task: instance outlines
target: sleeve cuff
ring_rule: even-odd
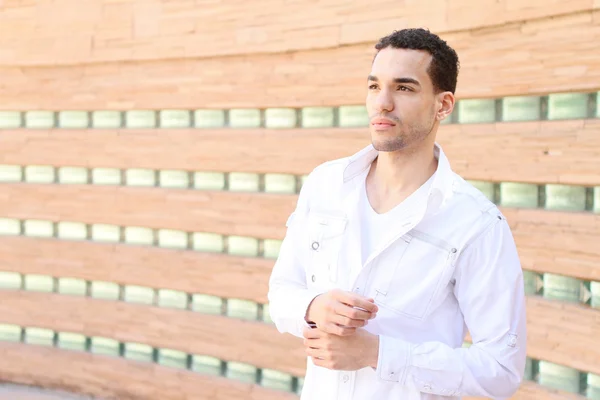
[[[297,332],[299,336],[302,336],[302,332],[304,328],[309,327],[316,327],[305,319],[308,308],[310,303],[319,295],[323,292],[308,290],[298,294],[294,302],[293,310],[290,310],[290,314],[297,322]]]
[[[388,336],[380,335],[379,340],[378,362],[376,370],[378,378],[384,381],[395,382],[402,384],[406,381],[411,359],[412,348],[411,344],[400,339],[394,338]]]

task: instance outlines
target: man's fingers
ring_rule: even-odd
[[[350,319],[361,320],[368,320],[373,318],[374,314],[369,312],[352,307],[341,303],[338,304],[334,311],[336,314]]]
[[[314,329],[309,327],[305,327],[303,330],[303,334],[304,338],[309,339],[317,339],[321,337],[319,329]]]
[[[356,328],[350,327],[346,327],[340,326],[335,323],[331,322],[324,327],[324,329],[327,333],[339,336],[347,336],[353,334],[356,330]]]
[[[348,317],[340,315],[335,315],[333,318],[333,322],[339,325],[346,327],[356,328],[365,326],[367,321],[363,320],[357,319],[352,319]]]
[[[338,300],[353,307],[361,308],[370,313],[376,313],[378,310],[378,306],[375,304],[373,299],[363,297],[354,293],[348,292],[340,292],[338,295]]]

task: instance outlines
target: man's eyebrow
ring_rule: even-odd
[[[405,77],[403,78],[395,78],[394,81],[396,83],[404,83],[413,84],[417,86],[421,86],[419,82],[419,81],[416,80],[412,78]],[[372,75],[368,75],[368,81],[371,81],[378,82],[379,80],[376,76]]]

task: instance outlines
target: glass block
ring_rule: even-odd
[[[177,170],[160,170],[159,173],[159,183],[161,187],[172,188],[188,188],[190,185],[190,177],[187,171]]]
[[[25,329],[25,343],[30,344],[40,345],[47,346],[54,346],[54,331],[49,329],[29,327]]]
[[[304,385],[304,378],[298,378],[298,384],[296,394],[300,396],[302,392],[302,389]]]
[[[218,315],[222,315],[223,301],[220,297],[210,295],[198,294],[194,294],[192,297],[192,302],[191,307],[193,311],[207,314]]]
[[[197,128],[220,128],[225,126],[225,114],[224,110],[196,110],[194,113],[194,126]]]
[[[330,107],[306,107],[301,110],[302,120],[302,128],[315,128],[334,127],[334,108]]]
[[[125,242],[129,244],[146,245],[154,245],[154,234],[153,230],[149,228],[139,227],[125,227]]]
[[[592,281],[591,283],[590,281],[591,302],[591,306],[596,308],[600,308],[600,282]]]
[[[62,349],[77,351],[86,351],[86,337],[81,334],[65,332],[59,332],[58,335],[58,347]]]
[[[62,167],[58,169],[58,179],[59,183],[64,184],[88,184],[88,171],[86,168],[78,167]]]
[[[185,292],[166,289],[160,289],[158,292],[158,305],[161,307],[165,307],[181,309],[186,309],[188,301],[188,296]]]
[[[86,224],[82,223],[72,222],[58,222],[58,237],[62,239],[79,240],[83,240],[87,239],[87,228]]]
[[[195,372],[201,373],[209,375],[221,375],[221,366],[222,362],[217,358],[208,356],[192,355],[192,370]]]
[[[42,292],[50,293],[54,291],[54,281],[53,277],[45,275],[33,274],[28,274],[24,276],[24,286],[25,290],[29,291]]]
[[[130,186],[156,186],[156,175],[154,170],[148,169],[127,169],[125,173],[126,178],[126,184]]]
[[[255,366],[244,363],[236,362],[227,362],[226,376],[227,378],[249,383],[256,383],[257,373],[257,369]]]
[[[269,304],[263,304],[263,313],[262,318],[263,322],[272,324],[273,322],[270,313],[270,308]]]
[[[187,128],[191,126],[191,112],[188,110],[162,110],[159,114],[160,128]]]
[[[194,172],[194,188],[202,190],[223,190],[225,187],[225,174],[218,172]]]
[[[500,191],[501,205],[507,207],[534,208],[538,206],[538,186],[534,184],[506,182],[500,184]]]
[[[158,349],[158,360],[159,364],[169,367],[185,369],[187,368],[187,353],[180,351],[169,349]]]
[[[10,289],[19,290],[22,285],[22,278],[21,274],[14,272],[0,272],[0,289]]]
[[[231,109],[229,112],[229,126],[235,128],[257,128],[261,126],[261,117],[259,109]]]
[[[478,181],[470,180],[468,182],[485,195],[490,201],[494,201],[494,183],[492,182]]]
[[[58,291],[60,294],[82,296],[86,296],[86,289],[87,285],[85,280],[81,279],[71,278],[58,278]]]
[[[52,221],[36,220],[26,220],[24,223],[24,230],[26,236],[39,237],[52,237],[54,234],[54,225]]]
[[[495,99],[467,99],[458,101],[458,123],[485,123],[494,122],[496,118],[495,103]]]
[[[156,119],[156,115],[155,111],[149,110],[130,110],[125,113],[125,126],[128,128],[155,128],[157,123]]]
[[[52,111],[26,111],[25,114],[25,126],[28,128],[53,128],[55,125],[55,113]]]
[[[91,342],[90,351],[95,354],[99,354],[113,356],[119,356],[119,342],[113,339],[101,337],[92,337]]]
[[[308,179],[308,175],[302,175],[300,178],[300,188],[298,189],[301,189],[304,185],[307,179]]]
[[[119,295],[120,289],[117,283],[112,282],[92,281],[91,284],[91,297],[93,298],[107,300],[119,300]]]
[[[296,179],[295,175],[287,174],[269,174],[271,173],[265,175],[265,192],[271,193],[275,193],[292,194],[296,193]]]
[[[519,121],[524,121],[537,120],[541,119],[541,98],[536,96],[518,96],[516,97],[507,97],[502,99],[502,120],[506,122]]]
[[[584,93],[562,93],[560,94],[553,94],[549,95],[548,106],[548,120],[587,118],[588,102],[588,94]]]
[[[582,283],[580,280],[570,277],[546,273],[543,276],[543,287],[544,297],[563,301],[580,302]]]
[[[17,219],[0,218],[0,235],[21,235],[21,221]]]
[[[92,128],[102,129],[119,128],[122,126],[122,113],[119,111],[112,111],[105,110],[101,111],[92,111]]]
[[[527,356],[526,360],[524,376],[524,380],[528,380],[530,381],[534,380],[533,364],[533,360]]]
[[[163,229],[158,231],[158,244],[160,247],[173,248],[185,249],[188,245],[188,234],[183,231]]]
[[[586,204],[586,191],[584,187],[555,184],[548,184],[545,189],[546,191],[546,208],[550,210],[577,211],[584,211]]]
[[[365,127],[369,126],[369,118],[368,113],[366,107],[361,105],[362,106],[339,106],[339,127]]]
[[[233,172],[229,174],[229,191],[254,192],[259,192],[259,174],[247,173]]]
[[[93,168],[92,171],[92,183],[99,185],[122,185],[122,175],[120,169],[112,168]]]
[[[20,128],[22,123],[21,118],[21,112],[17,111],[0,111],[0,129],[13,129]]]
[[[594,194],[594,198],[593,202],[594,204],[593,211],[597,213],[600,213],[600,186],[596,187],[595,187],[593,192]]]
[[[25,181],[29,183],[54,183],[55,179],[55,168],[52,166],[39,166],[31,165],[25,167]]]
[[[9,324],[0,324],[0,341],[9,342],[21,342],[21,327],[17,325]]]
[[[282,244],[282,240],[265,239],[263,245],[264,253],[264,257],[266,258],[275,259],[278,257],[280,249]]]
[[[80,128],[78,129],[88,128],[89,124],[89,115],[87,111],[60,111],[58,114],[58,124],[60,128]]]
[[[523,270],[524,279],[525,293],[528,295],[536,295],[540,290],[543,286],[543,277],[541,274],[531,271]]]
[[[600,118],[600,90],[596,95],[596,118]]]
[[[267,369],[262,369],[262,375],[260,385],[264,387],[276,390],[280,390],[288,392],[292,390],[292,376],[288,374],[273,370]]]
[[[151,288],[147,287],[132,285],[126,285],[124,288],[124,301],[134,303],[145,304],[150,305],[154,304],[155,294],[155,290]]]
[[[297,117],[296,110],[292,108],[270,108],[265,110],[265,126],[268,128],[292,128],[296,127],[297,123]]]
[[[132,360],[146,362],[153,362],[153,348],[149,345],[137,343],[124,343],[124,354],[125,358]]]
[[[257,319],[258,311],[258,307],[257,303],[251,301],[238,299],[227,299],[227,316],[233,318],[237,318],[256,321]]]
[[[119,242],[121,238],[120,227],[115,225],[101,224],[92,224],[91,227],[91,237],[93,241],[106,242]]]
[[[224,246],[224,240],[222,235],[211,233],[193,233],[192,238],[192,243],[193,249],[197,251],[210,252],[214,252],[219,253],[223,252]]]
[[[545,361],[540,361],[539,366],[539,383],[543,386],[550,388],[567,391],[573,393],[579,393],[581,380],[580,374],[577,370]]]
[[[229,236],[228,239],[228,253],[232,255],[245,256],[258,256],[258,239],[249,237]]]
[[[13,165],[0,165],[0,182],[18,182],[22,181],[23,177],[23,170],[21,166]]]
[[[587,398],[593,400],[600,400],[600,375],[597,375],[590,373],[587,376]]]

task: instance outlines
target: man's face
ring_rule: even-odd
[[[375,148],[380,151],[395,151],[419,145],[431,132],[436,120],[435,115],[439,105],[427,70],[432,58],[430,54],[424,51],[405,49],[396,49],[390,47],[380,50],[372,65],[367,84],[368,88],[366,104],[370,120],[370,130],[372,142]]]

